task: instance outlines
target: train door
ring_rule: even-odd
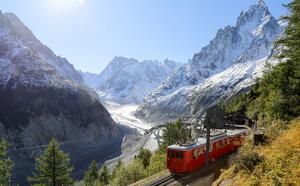
[[[229,137],[228,136],[226,140],[227,142],[227,152],[230,152],[232,149],[231,144],[231,140],[230,142],[231,138]]]
[[[184,155],[184,151],[181,151],[172,149],[168,149],[167,154],[167,168],[172,171],[178,173],[184,172],[185,170]]]
[[[239,148],[242,144],[242,138],[241,140],[240,136],[235,136],[234,138],[233,136],[232,142],[233,150],[235,150]]]
[[[210,144],[209,153],[209,160],[214,160],[214,156],[215,142],[211,142]],[[206,148],[205,146],[205,150],[206,152]]]
[[[184,151],[180,151],[176,150],[175,153],[175,163],[174,161],[176,169],[178,172],[184,172],[185,170],[185,166],[186,164],[184,158]]]
[[[224,139],[224,146],[225,144],[224,149],[224,154],[226,154],[230,151],[230,147],[229,138],[228,137]]]
[[[175,154],[174,150],[170,149],[168,149],[167,154],[167,168],[171,170],[172,171],[176,171],[176,161]]]
[[[171,167],[172,163],[172,159],[171,154],[172,156],[172,150],[168,149],[167,150],[167,168],[169,169],[173,169]]]
[[[213,145],[214,149],[213,151],[214,155],[213,154],[214,158],[215,159],[216,159],[220,157],[222,153],[222,140],[221,140],[214,142],[214,147]]]
[[[216,147],[217,158],[218,157],[222,156],[227,153],[228,149],[228,146],[227,139],[222,139],[218,141],[216,145],[217,149]]]
[[[199,158],[201,154],[200,147],[198,147],[194,149],[193,148],[191,156],[189,157],[191,157],[190,166],[189,166],[191,171],[198,169],[200,166]]]
[[[215,157],[216,159],[222,155],[222,140],[217,141],[215,143],[216,147],[214,153],[215,153]]]
[[[205,147],[203,146],[201,146],[199,150],[199,154],[197,162],[198,160],[198,163],[199,167],[203,167],[205,163]]]

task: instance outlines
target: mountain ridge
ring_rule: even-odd
[[[40,52],[37,53],[39,58],[40,58],[50,65],[54,67],[58,72],[61,75],[65,78],[73,81],[79,83],[83,83],[83,81],[80,75],[75,69],[73,65],[67,61],[67,59],[60,56],[56,56],[52,50],[45,45],[41,43],[39,39],[37,39],[30,29],[14,14],[10,12],[8,13],[4,13],[0,12],[2,16],[2,24],[4,23],[8,29],[9,29],[11,34],[15,36],[22,41],[22,44],[29,48]]]
[[[135,113],[138,117],[152,122],[163,121],[185,115],[201,115],[207,107],[226,97],[225,95],[229,93],[226,87],[230,87],[231,95],[237,92],[234,89],[235,85],[231,82],[239,83],[238,79],[227,73],[227,77],[232,78],[232,82],[229,81],[230,86],[212,82],[208,83],[208,79],[223,73],[230,68],[234,71],[234,66],[238,64],[247,64],[251,67],[251,61],[255,63],[261,59],[261,63],[265,63],[272,51],[274,41],[282,34],[284,29],[271,14],[263,1],[253,5],[246,11],[242,11],[237,20],[235,26],[228,26],[218,30],[216,35],[207,46],[203,47],[200,52],[196,53],[193,57],[187,64],[180,67],[174,72],[155,90],[151,94],[145,98],[143,102]],[[251,74],[249,77],[246,72],[241,72],[241,74],[234,74],[248,80],[253,79]],[[269,60],[270,63],[277,64],[274,60]],[[262,67],[256,73],[263,71]],[[205,91],[207,95],[200,94]],[[199,109],[198,113],[195,109]]]
[[[101,98],[105,100],[117,102],[123,104],[137,104],[142,102],[143,98],[147,95],[163,81],[167,76],[170,73],[180,65],[179,63],[171,60],[167,59],[161,62],[159,61],[147,60],[139,61],[133,58],[115,57],[106,67],[100,74],[81,73],[83,78],[88,85],[93,88],[96,89]]]

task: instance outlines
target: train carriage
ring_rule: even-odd
[[[173,172],[180,173],[184,173],[191,172],[203,166],[204,165],[205,155],[205,149],[204,145],[194,144],[187,146],[173,145],[168,147],[167,152],[167,167]]]
[[[167,147],[167,168],[172,172],[180,174],[181,173],[189,173],[199,169],[205,165],[206,140],[206,136],[200,137],[196,143],[186,144],[175,144]],[[222,130],[217,130],[212,132],[210,140],[209,161],[213,161],[226,154],[239,148],[243,143],[243,137],[246,133],[246,129],[239,129],[237,130],[230,130],[226,131]]]
[[[246,129],[242,130],[231,130],[227,131],[227,133],[230,143],[230,151],[234,151],[238,149],[238,148],[244,144],[246,133]]]

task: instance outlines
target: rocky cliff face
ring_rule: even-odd
[[[80,75],[67,60],[57,56],[48,48],[40,43],[26,26],[12,13],[4,14],[0,13],[0,69],[1,73],[0,80],[0,97],[1,103],[0,121],[6,129],[20,129],[25,130],[35,119],[48,117],[59,118],[69,121],[71,125],[76,126],[81,130],[86,129],[92,126],[99,129],[95,131],[103,130],[98,134],[105,135],[109,135],[114,133],[114,123],[107,111],[100,103],[95,92],[82,85],[83,81]],[[67,131],[62,137],[68,138]],[[43,139],[33,139],[37,143]],[[50,137],[52,134],[45,131]]]
[[[83,85],[83,81],[80,75],[67,60],[55,55],[49,48],[42,44],[22,22],[13,13],[4,13],[0,12],[0,122],[0,138],[6,138],[12,145],[10,152],[15,162],[14,178],[24,180],[28,175],[23,173],[31,170],[30,160],[40,152],[41,148],[34,148],[47,144],[52,137],[56,137],[62,144],[67,143],[80,142],[81,145],[74,148],[69,148],[68,152],[79,151],[90,145],[95,144],[93,150],[99,152],[105,145],[106,139],[110,137],[110,142],[114,141],[117,130],[115,124],[110,115],[100,102],[96,92]],[[83,159],[90,157],[95,157],[95,154],[84,154],[76,156]]]
[[[132,59],[121,57],[115,57],[99,75],[87,73],[83,73],[82,76],[85,81],[90,87],[94,87],[97,83],[96,89],[102,99],[117,102],[123,104],[128,104],[133,103],[137,104],[142,102],[144,97],[148,95],[154,88],[158,87],[163,80],[175,69],[180,65],[177,62],[166,60],[162,62],[148,60],[140,62],[138,60],[131,58]]]
[[[243,11],[238,18],[235,26],[228,26],[218,31],[214,39],[198,53],[196,53],[190,61],[173,73],[155,90],[150,95],[146,97],[144,102],[137,110],[136,115],[141,118],[151,121],[164,121],[176,117],[186,115],[188,116],[198,114],[200,116],[207,107],[231,95],[233,95],[242,89],[247,87],[253,84],[255,79],[259,77],[257,74],[261,74],[266,60],[271,58],[274,41],[283,33],[284,28],[279,23],[271,14],[263,0],[258,3],[250,7],[247,11]],[[268,62],[276,63],[274,59]]]

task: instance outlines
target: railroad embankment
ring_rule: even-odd
[[[292,121],[290,125],[285,129],[280,128],[278,123],[274,122],[266,134],[268,138],[267,143],[257,146],[253,146],[253,139],[249,138],[244,146],[240,149],[238,154],[233,161],[229,169],[223,170],[219,178],[214,182],[213,186],[240,185],[300,185],[300,116],[298,118]]]

